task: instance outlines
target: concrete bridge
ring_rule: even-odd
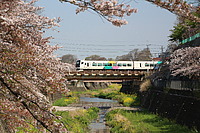
[[[86,70],[88,71],[82,71],[70,72],[66,73],[66,76],[68,80],[85,80],[83,81],[90,80],[135,80],[133,79],[137,80],[141,80],[141,78],[151,74],[154,72],[152,71],[101,71],[103,70],[99,71],[92,71]]]

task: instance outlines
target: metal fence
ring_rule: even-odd
[[[199,92],[200,88],[200,80],[168,80],[170,81],[164,80],[155,80],[153,83],[156,88],[160,88],[161,89],[166,88],[178,90],[189,90],[193,91],[196,90],[194,91],[198,90]]]
[[[168,86],[167,87],[169,88],[179,90],[200,90],[200,82],[196,80],[191,80],[193,81],[170,81],[170,83],[166,85],[170,85]]]

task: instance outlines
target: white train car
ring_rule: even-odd
[[[134,70],[150,70],[154,69],[157,65],[161,63],[161,61],[134,61]]]
[[[134,65],[132,61],[98,61],[82,60],[77,60],[76,65],[77,70],[133,70],[133,65]]]
[[[150,70],[154,69],[157,65],[161,63],[160,61],[98,61],[82,60],[77,60],[76,65],[77,70],[141,70],[139,71],[146,70]]]

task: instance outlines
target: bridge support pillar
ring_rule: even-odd
[[[77,80],[77,82],[75,84],[76,87],[80,88],[84,88],[86,91],[87,89],[83,81],[81,80]]]
[[[123,81],[122,83],[122,87],[120,91],[124,93],[130,94],[135,93],[139,91],[139,87],[141,83],[141,81],[133,80],[131,81]]]

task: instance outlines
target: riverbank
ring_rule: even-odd
[[[80,109],[64,111],[56,111],[55,113],[59,118],[60,116],[60,120],[65,126],[69,132],[78,133],[87,133],[91,130],[89,128],[89,124],[90,124],[92,120],[96,119],[98,116],[99,109],[95,107],[91,107],[93,108],[85,109]]]
[[[106,107],[107,111],[104,115],[106,115],[106,119],[101,120],[101,124],[105,124],[109,126],[110,131],[108,132],[115,133],[131,133],[136,132],[136,133],[140,132],[145,133],[157,131],[156,132],[165,132],[172,133],[170,132],[183,133],[193,133],[196,131],[188,129],[187,127],[181,126],[171,121],[152,114],[145,111],[138,106],[134,106],[139,104],[139,99],[136,94],[134,94],[128,95],[120,92],[121,85],[116,84],[112,84],[114,85],[110,85],[108,88],[99,90],[80,92],[72,92],[68,95],[70,96],[66,96],[61,100],[64,102],[69,102],[70,99],[74,100],[75,98],[76,100],[73,102],[77,102],[78,100],[74,97],[84,96],[87,101],[87,102],[91,102],[94,100],[100,101],[95,98],[96,96],[103,98],[111,99],[119,101],[119,103],[124,105],[124,107],[115,107],[115,108],[110,106]],[[90,109],[91,107],[87,106],[83,106],[81,107],[76,107],[72,108],[66,107],[58,107],[54,108],[57,110],[61,109],[61,110],[65,108],[67,111],[65,112],[71,112],[85,109]],[[102,118],[101,113],[97,112],[97,118],[93,118],[95,119],[95,124],[98,125],[99,123],[99,118]],[[70,121],[72,121],[73,120],[68,114],[68,118],[64,117]],[[89,127],[89,123],[90,125],[92,121],[92,119],[90,123],[87,122],[88,126],[87,129]],[[85,127],[84,122],[85,121],[82,121],[83,127]],[[79,119],[83,119],[82,118],[78,116]],[[95,127],[94,125],[91,127]],[[67,121],[66,124],[68,124]],[[94,99],[91,98],[93,97]],[[106,113],[109,112],[108,114]],[[179,130],[174,130],[177,129]]]

